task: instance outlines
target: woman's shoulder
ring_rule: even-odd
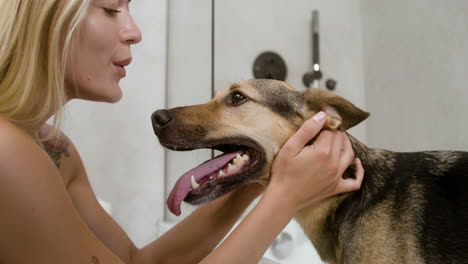
[[[65,151],[71,143],[63,132],[59,131],[53,136],[48,139],[46,137],[52,130],[52,126],[45,124],[39,131],[37,137],[28,133],[8,120],[0,117],[0,149],[5,150],[9,150],[18,149],[18,151],[25,150],[32,148],[39,148],[47,151],[47,153],[57,151]]]
[[[76,175],[81,173],[85,170],[80,156],[78,151],[73,142],[63,131],[58,130],[54,134],[55,136],[45,140],[40,141],[43,148],[55,165],[64,178],[66,184],[70,183]],[[39,130],[38,135],[40,139],[46,137],[53,129],[52,125],[46,124]]]
[[[17,176],[23,176],[21,175],[16,175],[24,172],[26,168],[31,168],[33,174],[35,169],[47,170],[53,168],[47,158],[46,154],[42,151],[40,145],[35,141],[34,137],[30,135],[25,131],[6,119],[0,117],[0,177],[2,180],[13,179]]]
[[[47,139],[48,135],[53,131],[53,127],[49,124],[45,124],[39,129],[38,136],[40,141],[43,148],[55,164],[59,170],[62,165],[64,159],[71,157],[70,149],[73,144],[70,139],[66,135],[66,134],[59,130],[55,132],[54,136]]]
[[[5,155],[14,149],[19,148],[28,148],[34,145],[35,142],[33,137],[29,135],[23,130],[11,122],[4,118],[0,117],[0,148]]]
[[[65,183],[69,183],[72,179],[76,171],[83,168],[79,155],[72,141],[62,132],[58,131],[55,136],[45,140],[41,140],[41,136],[46,136],[52,130],[52,126],[45,124],[40,130],[38,134],[39,140],[30,135],[7,120],[0,118],[0,148],[2,151],[0,154],[0,171],[3,169],[11,169],[15,166],[32,166],[41,161],[43,168],[49,167],[52,171],[55,167],[62,176]],[[50,166],[50,163],[54,164],[55,166]]]

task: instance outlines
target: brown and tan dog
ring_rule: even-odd
[[[356,156],[360,158],[365,169],[365,176],[360,191],[332,196],[319,204],[301,210],[295,217],[325,262],[337,263],[468,263],[468,181],[468,152],[425,152],[401,153],[369,148],[350,136]],[[258,181],[268,185],[272,161],[280,148],[302,123],[318,111],[325,110],[330,116],[325,128],[346,130],[365,120],[369,115],[345,99],[323,90],[311,89],[301,93],[283,82],[271,80],[247,80],[235,84],[217,93],[213,99],[205,104],[155,111],[151,117],[155,133],[164,147],[175,150],[190,150],[202,148],[220,149],[224,154],[202,164],[183,175],[176,184],[168,199],[168,207],[175,214],[180,214],[180,203],[184,201],[193,204],[207,203],[248,182]],[[352,171],[347,171],[343,177],[352,177]]]

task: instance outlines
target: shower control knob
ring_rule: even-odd
[[[287,68],[285,63],[281,56],[274,52],[264,52],[257,57],[254,62],[253,70],[253,74],[256,79],[273,79],[283,81],[285,81],[287,73]]]
[[[337,83],[336,81],[332,79],[328,79],[326,82],[326,88],[331,91],[335,90],[336,88]]]

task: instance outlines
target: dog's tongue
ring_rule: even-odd
[[[209,175],[219,170],[225,166],[228,162],[235,158],[237,154],[242,155],[242,152],[236,152],[223,154],[205,162],[187,172],[179,178],[168,197],[167,201],[167,205],[170,211],[174,214],[178,216],[181,214],[180,206],[182,202],[190,191],[191,189],[191,176],[193,175],[197,182],[204,177]]]

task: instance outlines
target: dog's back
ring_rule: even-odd
[[[356,155],[361,158],[366,173],[361,190],[354,193],[333,197],[328,202],[328,213],[324,213],[324,208],[314,208],[309,212],[301,212],[298,218],[324,260],[334,263],[468,263],[468,191],[468,152],[428,152],[398,153],[389,151],[369,149],[353,139]],[[311,213],[323,214],[321,218],[314,217],[317,225],[311,228]]]

